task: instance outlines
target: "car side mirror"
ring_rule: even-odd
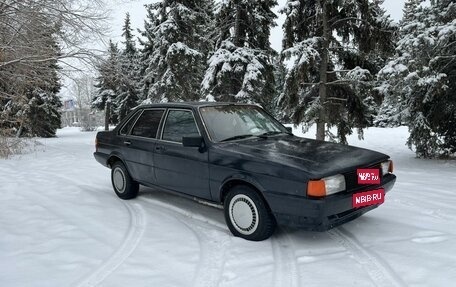
[[[293,128],[291,127],[285,127],[288,133],[289,132],[291,135],[293,132]]]
[[[182,139],[182,143],[184,147],[196,147],[200,148],[200,149],[204,147],[204,140],[202,136],[192,136],[190,137],[183,137]]]

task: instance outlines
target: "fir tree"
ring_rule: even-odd
[[[148,100],[148,96],[149,90],[151,85],[155,80],[152,73],[147,74],[149,66],[149,59],[152,55],[154,50],[154,28],[158,23],[155,14],[155,10],[149,5],[145,7],[147,12],[146,17],[144,24],[144,30],[139,30],[140,34],[143,37],[138,38],[139,44],[141,46],[140,53],[138,56],[140,63],[140,69],[139,73],[140,77],[140,86],[139,103],[144,102],[151,102],[151,100]]]
[[[272,62],[273,53],[269,41],[270,30],[275,24],[276,15],[270,9],[277,4],[275,0],[262,1],[258,0],[251,1],[243,0],[229,0],[221,3],[218,8],[216,24],[217,41],[216,50],[209,60],[202,87],[203,94],[209,99],[219,101],[232,101],[257,103],[269,110],[274,109],[273,98],[275,93],[274,68]]]
[[[396,51],[396,57],[383,68],[378,77],[383,81],[380,88],[385,98],[383,109],[390,111],[391,119],[384,121],[390,125],[409,124],[410,136],[407,143],[410,148],[415,150],[418,157],[427,157],[450,156],[456,152],[456,130],[455,126],[456,112],[456,44],[456,4],[449,0],[433,1],[430,6],[423,5],[424,1],[414,0],[406,2],[404,19],[400,24],[400,37]]]
[[[130,14],[126,13],[125,21],[124,22],[124,26],[122,27],[122,31],[123,31],[122,35],[124,38],[124,42],[123,42],[125,46],[124,53],[126,55],[133,57],[136,53],[135,41],[133,39],[133,35],[131,25]]]
[[[92,107],[98,110],[104,110],[106,119],[105,122],[105,128],[110,124],[117,124],[118,120],[118,116],[116,113],[116,104],[114,100],[117,98],[120,84],[121,64],[119,55],[120,53],[117,45],[110,41],[108,54],[108,58],[104,60],[99,64],[98,69],[99,76],[97,77],[96,82],[97,93],[92,102]]]
[[[346,143],[346,136],[352,133],[353,128],[357,128],[362,138],[362,128],[371,124],[375,107],[369,107],[375,103],[374,77],[383,65],[389,53],[393,52],[394,46],[392,41],[395,29],[390,19],[380,7],[382,0],[348,0],[340,1],[320,0],[312,1],[301,0],[297,1],[289,1],[281,12],[286,15],[282,57],[293,62],[286,76],[284,90],[279,101],[286,114],[290,116],[294,124],[304,123],[308,126],[317,123],[317,139],[324,140],[326,135],[335,140]],[[328,131],[333,126],[337,127],[337,137]]]
[[[132,32],[129,14],[127,12],[123,29],[123,33],[125,49],[118,56],[120,67],[120,71],[118,81],[119,86],[117,88],[115,101],[116,111],[115,111],[119,121],[126,117],[129,112],[138,105],[140,90],[140,58],[138,54]]]
[[[200,86],[205,66],[206,58],[212,42],[206,37],[210,27],[212,11],[212,1],[165,0],[147,6],[148,12],[148,22],[146,22],[144,33],[147,37],[147,42],[145,46],[146,60],[147,67],[144,73],[144,85],[147,95],[147,102],[188,101],[200,100]]]

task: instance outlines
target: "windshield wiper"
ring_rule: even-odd
[[[282,134],[286,132],[276,131],[269,131],[264,133],[263,133],[257,136],[261,138],[266,138],[273,135]]]
[[[254,137],[256,135],[250,134],[245,134],[241,135],[238,135],[227,138],[220,141],[220,142],[224,142],[233,140],[242,139],[250,137]]]

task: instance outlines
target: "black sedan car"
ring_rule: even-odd
[[[97,161],[111,169],[111,178],[114,191],[122,199],[136,198],[140,184],[223,205],[227,225],[234,235],[250,240],[264,240],[272,235],[277,224],[292,225],[308,230],[323,231],[357,218],[362,214],[379,206],[384,201],[385,193],[393,187],[396,177],[392,173],[392,163],[387,155],[367,149],[297,137],[259,106],[245,104],[200,102],[196,103],[169,103],[140,106],[136,109],[112,131],[98,133],[96,139],[96,151],[94,155]]]

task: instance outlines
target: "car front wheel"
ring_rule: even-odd
[[[131,199],[136,197],[138,193],[139,188],[139,184],[132,179],[124,165],[120,161],[113,164],[111,172],[111,179],[113,188],[118,197],[122,199]]]
[[[276,223],[274,218],[265,202],[257,192],[248,186],[236,186],[230,190],[225,199],[224,204],[224,210],[226,223],[233,235],[249,240],[256,241],[264,240],[270,237],[273,233],[275,229]]]

